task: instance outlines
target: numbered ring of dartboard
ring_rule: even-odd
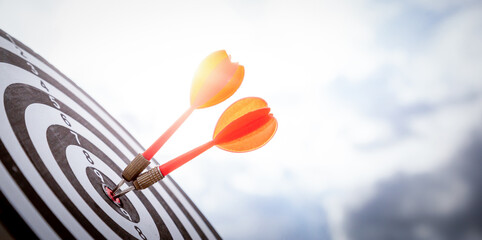
[[[15,161],[10,155],[0,158],[4,167],[0,167],[2,193],[12,202],[13,197],[19,206],[23,200],[30,202],[19,215],[35,230],[35,234],[47,238],[55,235],[61,238],[93,238],[97,239],[112,238],[166,239],[173,238],[220,238],[197,209],[197,218],[205,221],[196,221],[179,202],[179,198],[166,196],[163,199],[157,190],[135,191],[113,200],[111,190],[120,179],[121,172],[136,152],[94,110],[62,84],[53,77],[56,72],[48,68],[44,70],[32,61],[25,52],[20,50],[20,54],[14,54],[14,48],[19,49],[10,37],[10,47],[1,37],[0,53],[0,90],[3,94],[0,116],[1,137],[0,146],[4,152],[15,153]],[[164,183],[154,188],[169,193],[169,189]],[[33,214],[28,215],[29,211],[38,211],[40,216]],[[13,187],[9,182],[14,180],[18,188]],[[34,220],[42,217],[47,223]]]
[[[80,124],[81,118],[60,101],[55,102],[57,109],[47,105],[49,99],[54,103],[53,97],[25,84],[12,84],[5,90],[6,108],[7,117],[10,122],[26,122],[21,124],[16,124],[13,129],[21,143],[28,151],[33,164],[26,164],[18,168],[27,172],[33,171],[32,167],[42,173],[42,177],[55,195],[60,199],[65,199],[62,203],[80,223],[90,224],[83,227],[93,236],[101,236],[94,226],[108,225],[113,234],[117,233],[124,237],[130,237],[137,233],[138,226],[156,226],[155,221],[161,221],[154,208],[149,203],[142,192],[136,192],[136,196],[120,198],[121,204],[117,205],[109,199],[104,200],[98,192],[106,185],[113,186],[115,181],[119,181],[119,174],[121,170],[111,159],[121,157],[114,152],[105,153],[95,146],[101,146],[110,141],[106,139],[100,140],[90,131]],[[29,179],[35,189],[39,189],[42,183]],[[93,184],[87,187],[79,183],[83,179],[87,180]],[[136,206],[142,205],[145,207],[137,210],[132,207],[131,201],[137,202]],[[132,224],[132,228],[123,228],[118,225]],[[50,149],[50,151],[36,151],[36,149]],[[95,144],[90,143],[87,139],[94,139]],[[84,221],[85,216],[90,216],[89,221]],[[159,235],[148,236],[157,239]],[[160,231],[147,231],[151,233],[157,233]],[[102,149],[112,149],[106,146]],[[40,117],[44,121],[37,121]],[[130,233],[124,229],[131,229]],[[82,208],[83,203],[88,205]],[[51,177],[56,181],[50,181]]]
[[[111,142],[88,122],[59,98],[68,97],[46,81],[47,77],[30,63],[26,61],[27,69],[16,66],[8,65],[3,67],[14,76],[18,78],[22,83],[13,79],[1,79],[8,87],[4,90],[5,108],[6,117],[11,124],[13,131],[30,158],[31,162],[18,162],[18,168],[21,172],[25,172],[26,184],[30,184],[34,191],[45,194],[54,194],[75,219],[93,238],[100,238],[118,235],[123,238],[139,237],[143,238],[158,239],[163,229],[155,224],[162,222],[157,212],[141,191],[127,197],[121,197],[119,205],[97,193],[106,185],[113,186],[115,181],[119,181],[121,168],[110,159],[127,159],[123,153]],[[54,211],[58,207],[58,203],[47,198],[46,204]],[[83,178],[91,182],[91,186],[86,187],[78,182]],[[140,226],[159,229],[142,232]],[[131,202],[135,202],[135,206],[145,206],[134,210]],[[82,232],[72,229],[68,232]],[[50,188],[44,190],[45,184]],[[99,146],[105,151],[100,151]],[[55,232],[67,232],[59,230]],[[60,237],[71,237],[66,235]],[[40,174],[31,174],[35,172]]]

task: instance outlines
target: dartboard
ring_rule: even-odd
[[[220,238],[212,226],[175,181],[169,176],[144,191],[133,191],[113,201],[105,191],[109,188],[113,188],[121,179],[121,172],[127,165],[143,148],[127,131],[90,97],[69,79],[37,54],[8,34],[0,30],[0,90],[2,94],[0,112],[0,222],[9,234],[15,238],[70,239],[134,239],[216,239]],[[159,164],[153,158],[153,165]]]

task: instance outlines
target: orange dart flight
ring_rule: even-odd
[[[215,145],[224,150],[234,152],[248,152],[259,148],[266,144],[274,135],[277,129],[277,121],[270,112],[270,108],[267,107],[267,103],[262,99],[257,97],[250,97],[239,100],[226,109],[219,119],[214,132],[212,140],[164,164],[159,167],[161,173],[165,176],[182,165]]]
[[[274,136],[278,126],[277,121],[271,113],[270,115],[270,109],[267,104],[263,99],[256,97],[250,97],[239,100],[230,106],[220,117],[214,131],[213,138],[215,145],[224,150],[234,152],[245,152],[254,150],[263,146]]]
[[[206,108],[217,104],[225,100],[234,94],[241,84],[244,77],[244,67],[236,63],[232,63],[230,58],[224,49],[211,54],[202,61],[194,77],[192,84],[190,98],[190,108],[155,142],[142,154],[146,159],[150,160],[155,154],[195,109]]]

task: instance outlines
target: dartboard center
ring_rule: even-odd
[[[120,207],[122,206],[122,204],[120,198],[114,198],[114,193],[111,188],[110,188],[106,185],[104,183],[103,188],[104,192],[109,199],[115,204]]]

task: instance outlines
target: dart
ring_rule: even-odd
[[[227,55],[225,49],[212,53],[203,60],[199,66],[192,83],[190,95],[190,106],[163,134],[143,153],[136,156],[122,172],[122,179],[113,190],[115,194],[125,182],[129,182],[136,178],[149,164],[151,159],[195,109],[200,109],[210,107],[222,102],[234,94],[241,84],[244,77],[244,66],[231,62],[231,57]]]
[[[159,166],[153,168],[140,175],[133,182],[134,185],[115,195],[114,198],[121,196],[132,190],[142,190],[161,180],[170,173],[181,166],[212,147],[216,146],[221,149],[232,152],[246,152],[255,150],[265,145],[274,135],[278,126],[276,118],[270,113],[270,109],[267,104],[263,99],[255,97],[249,97],[237,101],[225,110],[217,122],[214,132],[212,140]]]

